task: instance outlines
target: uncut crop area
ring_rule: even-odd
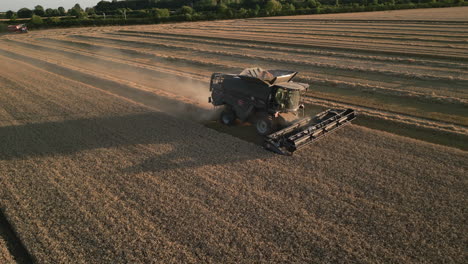
[[[11,245],[19,245],[34,263],[408,263],[467,263],[468,152],[464,139],[468,139],[468,7],[449,8],[309,16],[281,17],[170,24],[41,30],[23,34],[0,36],[0,206],[3,220],[14,233],[14,237],[0,237],[0,263],[20,263]],[[216,116],[207,102],[209,79],[213,72],[239,73],[245,67],[299,70],[297,81],[311,84],[304,101],[310,108],[349,107],[359,112],[356,122],[288,157],[273,154],[225,129],[219,131],[206,126]],[[412,128],[411,133],[390,134],[400,127]],[[433,137],[420,137],[424,130]]]

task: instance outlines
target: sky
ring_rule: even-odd
[[[10,10],[17,11],[21,8],[25,7],[31,9],[33,9],[36,5],[40,5],[44,7],[44,9],[51,8],[59,8],[57,7],[62,6],[67,10],[74,6],[77,2],[83,8],[95,6],[100,0],[0,0],[0,12],[4,12]]]

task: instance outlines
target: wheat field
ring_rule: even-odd
[[[468,188],[468,155],[465,150],[426,142],[356,125],[350,125],[288,157],[276,155],[238,137],[206,127],[205,122],[216,115],[207,103],[209,75],[213,72],[235,72],[253,64],[266,68],[288,67],[300,71],[299,80],[312,84],[306,100],[311,107],[348,106],[356,108],[362,116],[402,123],[460,136],[467,136],[466,89],[468,67],[466,21],[455,18],[450,25],[440,14],[432,22],[426,15],[415,22],[364,21],[353,23],[339,21],[340,15],[334,15],[333,20],[310,21],[308,16],[120,27],[62,29],[38,31],[23,35],[0,36],[0,206],[7,220],[34,261],[38,263],[328,263],[386,263],[431,262],[464,263],[467,258],[466,243]],[[12,260],[0,239],[0,262]],[[453,9],[431,9],[434,15]]]

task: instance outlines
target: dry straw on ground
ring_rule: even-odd
[[[16,263],[13,257],[8,249],[5,241],[1,238],[0,239],[0,263],[8,264],[15,263]]]
[[[100,78],[130,85],[140,89],[169,92],[175,95],[205,104],[207,94],[206,83],[212,72],[238,72],[245,67],[260,66],[267,68],[286,68],[300,71],[300,80],[312,84],[308,96],[317,99],[338,101],[349,106],[361,106],[374,109],[374,116],[378,116],[381,110],[425,119],[439,127],[447,127],[446,122],[466,127],[468,123],[466,107],[467,102],[468,68],[468,27],[463,19],[465,7],[455,8],[425,9],[384,12],[331,15],[337,18],[333,20],[320,16],[301,16],[286,19],[279,17],[261,19],[172,24],[166,25],[49,30],[32,33],[28,35],[2,37],[0,53],[15,59],[29,62],[41,67],[44,61],[50,63],[56,72],[66,68],[71,76],[84,72]],[[367,15],[382,16],[388,13],[398,19],[388,21],[374,20]],[[348,21],[348,16],[360,17],[362,20]],[[439,20],[445,16],[454,18],[450,21]],[[417,17],[417,12],[423,20],[408,21]],[[460,131],[460,127],[455,127],[454,131]]]
[[[466,258],[466,220],[468,153],[462,151],[352,125],[289,157],[279,156],[263,150],[258,146],[177,117],[185,112],[207,113],[201,100],[207,92],[202,84],[213,70],[223,65],[228,69],[245,66],[255,52],[266,48],[271,56],[258,64],[274,67],[282,64],[276,60],[299,56],[296,66],[312,58],[319,60],[326,55],[307,51],[333,52],[328,63],[342,64],[349,59],[362,63],[372,57],[369,63],[384,70],[391,63],[409,71],[420,72],[426,67],[433,76],[461,72],[466,63],[429,55],[413,47],[413,57],[403,54],[404,47],[392,46],[390,53],[337,49],[312,49],[312,34],[308,39],[288,36],[286,41],[296,45],[279,45],[263,32],[269,43],[245,42],[252,36],[218,32],[232,25],[232,20],[191,24],[148,26],[149,33],[138,34],[135,27],[51,30],[20,36],[10,36],[0,39],[0,173],[0,205],[27,250],[38,263],[144,263],[155,262],[174,263],[292,262],[307,263],[340,262],[376,263],[439,262],[463,263]],[[380,73],[349,72],[318,66],[315,70],[304,71],[304,76],[335,76],[340,80],[397,89],[413,89],[421,93],[430,93],[440,87],[439,94],[466,99],[466,90],[456,80],[448,84]],[[464,116],[459,104],[435,107],[433,122],[441,122],[439,114]],[[322,101],[334,93],[343,95],[343,90],[323,91],[318,96]],[[116,28],[134,31],[131,36],[117,38]],[[241,22],[246,27],[260,27],[264,20]],[[409,114],[416,115],[428,105],[423,102]],[[435,42],[452,41],[441,33]],[[187,94],[186,86],[199,88],[196,93]],[[216,48],[227,53],[218,55],[207,52]],[[194,48],[192,43],[196,36],[204,36]],[[373,109],[379,111],[389,110],[383,105]],[[399,96],[392,103],[405,103]],[[452,55],[465,48],[452,49]],[[226,40],[227,35],[240,38]],[[245,51],[245,56],[232,55]]]
[[[466,152],[428,144],[358,127],[351,126],[289,158],[266,152],[254,145],[186,121],[136,105],[95,88],[83,85],[17,62],[17,66],[3,76],[2,88],[8,99],[2,100],[1,147],[1,203],[27,249],[41,263],[84,261],[89,262],[147,262],[151,260],[186,262],[290,261],[309,262],[327,261],[396,262],[421,261],[461,261],[464,256],[463,242],[465,225],[462,221],[466,202]]]

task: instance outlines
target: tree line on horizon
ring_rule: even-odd
[[[22,8],[17,11],[10,10],[0,16],[13,22],[17,19],[31,19],[29,23],[36,27],[54,26],[94,25],[144,23],[156,23],[168,21],[181,21],[204,20],[257,17],[264,16],[310,14],[333,13],[368,11],[430,7],[440,7],[466,5],[464,0],[128,0],[120,1],[115,0],[111,1],[99,1],[96,6],[83,8],[78,4],[67,10],[63,7],[45,9],[42,5],[35,5],[34,9]]]

